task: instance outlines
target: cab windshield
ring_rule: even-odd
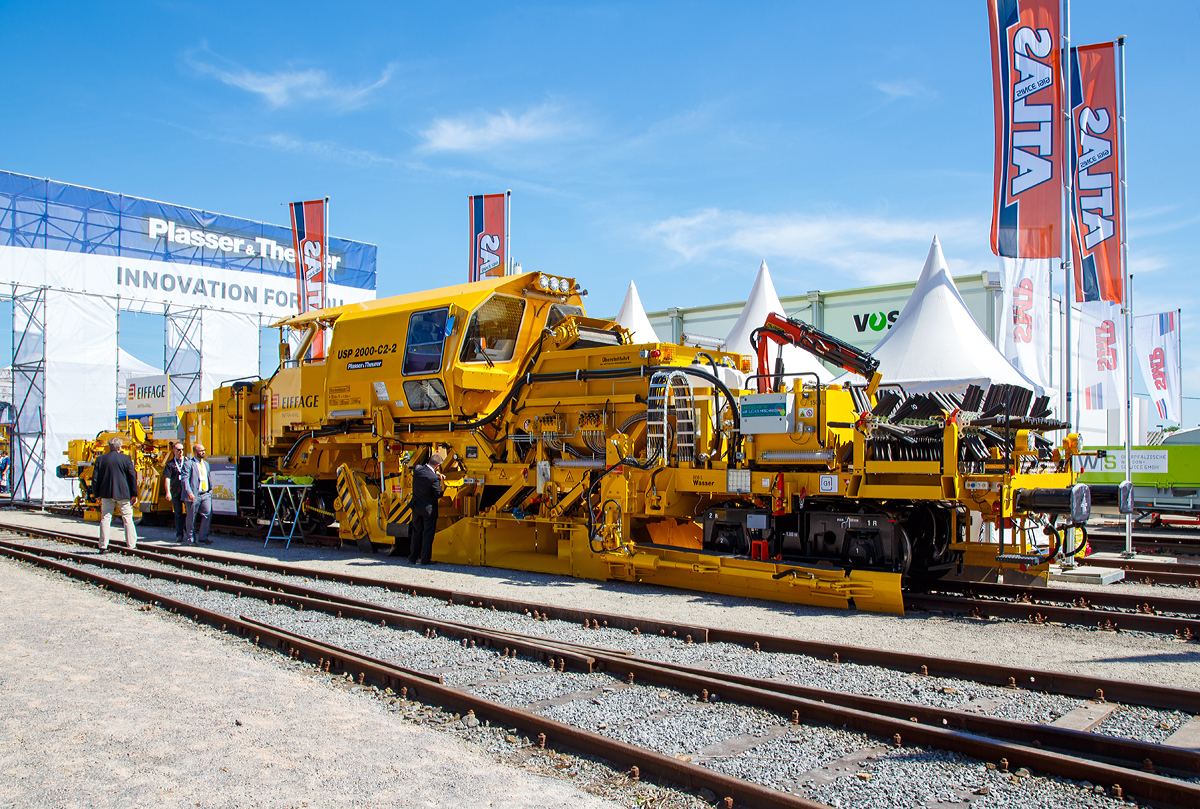
[[[480,362],[492,363],[509,361],[513,358],[522,322],[525,306],[524,299],[495,293],[472,314],[464,335],[460,360],[465,363]]]

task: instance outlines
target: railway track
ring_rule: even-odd
[[[1139,583],[1171,585],[1194,588],[1200,588],[1200,564],[1181,562],[1157,562],[1142,560],[1129,560],[1088,557],[1084,563],[1090,566],[1116,568],[1126,571],[1126,580]]]
[[[1170,531],[1157,530],[1153,532],[1135,530],[1132,536],[1134,550],[1145,553],[1165,553],[1189,556],[1200,556],[1200,536],[1196,531],[1181,529]],[[1123,551],[1125,547],[1125,537],[1124,528],[1118,529],[1100,529],[1090,530],[1088,538],[1093,549]]]
[[[401,589],[407,595],[466,605],[486,616],[497,611],[531,616],[530,627],[541,631],[552,618],[593,629],[624,629],[627,636],[668,637],[686,644],[733,643],[764,653],[811,654],[829,660],[886,666],[930,677],[974,672],[972,679],[1041,691],[1115,699],[1195,713],[1200,710],[1200,695],[1195,691],[1121,683],[1049,672],[982,667],[962,661],[943,661],[676,624],[631,617],[596,614],[425,588],[414,588],[274,564],[261,564],[183,548],[145,550],[106,557],[32,545],[27,541],[0,541],[0,553],[61,571],[150,602],[157,601],[188,616],[277,647],[337,674],[350,673],[395,691],[521,729],[552,744],[591,754],[693,790],[705,788],[745,806],[813,806],[787,792],[735,779],[666,754],[621,743],[604,734],[569,726],[444,685],[434,674],[375,658],[245,616],[204,608],[107,575],[121,573],[235,596],[392,628],[413,630],[430,640],[452,638],[464,646],[508,659],[518,655],[557,673],[603,674],[619,688],[668,688],[693,707],[709,701],[735,702],[776,717],[772,732],[776,736],[802,724],[846,728],[892,745],[931,747],[977,758],[1014,771],[1021,767],[1077,780],[1114,785],[1141,801],[1162,806],[1193,806],[1200,802],[1200,787],[1162,775],[1200,776],[1200,756],[1193,751],[932,706],[876,698],[651,659],[622,649],[545,636],[542,632],[499,630],[474,621],[447,620],[321,589],[320,583]],[[18,528],[24,534],[92,546],[93,540],[65,533]]]
[[[1128,630],[1171,635],[1188,642],[1200,636],[1200,599],[1179,598],[1157,595],[1136,595],[1125,593],[1055,587],[1029,587],[994,583],[934,582],[923,592],[907,592],[904,597],[906,610],[925,610],[1044,623],[1051,622],[1113,631]]]

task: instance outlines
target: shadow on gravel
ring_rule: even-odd
[[[438,582],[437,586],[467,591],[471,590],[469,579],[485,580],[516,588],[564,589],[584,586],[600,592],[636,597],[637,603],[631,601],[630,612],[646,610],[647,601],[651,606],[655,596],[677,596],[682,593],[688,594],[687,602],[699,608],[708,607],[753,609],[769,615],[791,618],[838,616],[844,619],[859,619],[891,617],[880,614],[793,604],[743,597],[690,591],[640,583],[595,581],[504,569],[439,563],[428,569],[410,565],[405,553],[389,556],[384,549],[376,553],[365,553],[352,543],[338,547],[309,545],[295,539],[287,549],[283,541],[273,540],[264,547],[263,539],[220,533],[220,527],[215,525],[211,536],[215,544],[201,548],[241,554],[251,561],[255,558],[280,563],[305,565],[311,563],[336,562],[361,571],[365,574],[378,573],[391,568],[410,568],[414,571],[444,572],[464,577],[468,582]],[[150,544],[173,545],[173,528],[164,526],[139,526],[139,541]],[[97,531],[96,524],[68,518],[63,521],[78,523],[70,529],[84,532]],[[906,617],[919,619],[927,618],[927,614],[920,613]]]
[[[1106,663],[1200,663],[1200,646],[1193,643],[1190,649],[1182,649],[1176,652],[1168,652],[1153,654],[1129,655],[1106,657],[1099,657],[1087,662]]]

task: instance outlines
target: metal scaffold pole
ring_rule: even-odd
[[[1119,76],[1119,119],[1118,142],[1120,166],[1120,194],[1122,266],[1127,276],[1127,285],[1125,306],[1126,346],[1125,356],[1126,370],[1125,457],[1125,480],[1132,484],[1132,466],[1131,459],[1133,382],[1132,355],[1133,323],[1133,277],[1128,263],[1127,210],[1127,185],[1125,83],[1124,36],[1119,36],[1117,40],[1119,56],[1118,64]],[[1127,514],[1125,520],[1125,556],[1133,557],[1132,536],[1132,514]]]
[[[1065,358],[1065,371],[1063,381],[1064,420],[1068,423],[1068,432],[1078,427],[1078,419],[1074,411],[1071,314],[1073,309],[1073,271],[1071,253],[1071,207],[1073,203],[1073,183],[1071,175],[1072,125],[1071,96],[1070,9],[1070,0],[1065,0],[1063,32],[1063,111],[1066,124],[1063,128],[1063,158],[1062,162],[1063,202],[1062,210],[1063,220],[1061,251],[1064,276],[1064,295],[1066,314],[1063,336],[1063,350]]]

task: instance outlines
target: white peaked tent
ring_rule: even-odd
[[[129,378],[161,375],[163,372],[161,368],[149,364],[123,349],[118,348],[119,359],[118,364],[118,380],[117,405],[118,409],[125,409],[126,403]]]
[[[973,384],[985,388],[994,383],[1008,383],[1032,389],[1040,396],[1043,390],[1015,369],[981,330],[967,308],[951,277],[939,241],[935,235],[923,270],[907,303],[893,325],[871,352],[878,360],[883,382],[901,384],[908,393],[937,391],[958,392]],[[846,374],[843,379],[856,380],[861,378]]]
[[[660,341],[642,306],[635,284],[631,281],[622,305],[615,319],[617,323],[631,331],[634,343],[655,343]]]
[[[761,264],[750,294],[744,307],[727,337],[726,351],[744,354],[756,357],[756,353],[751,344],[750,336],[753,331],[763,325],[768,314],[772,312],[786,316],[771,279],[765,259]],[[834,377],[815,356],[794,346],[783,346],[784,373],[798,373],[803,372],[816,373],[824,384]],[[771,359],[770,371],[774,370],[775,347],[773,343],[769,355]]]

